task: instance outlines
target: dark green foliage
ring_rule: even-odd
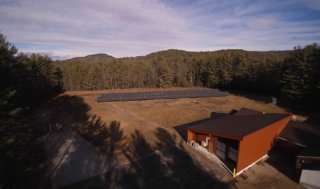
[[[294,101],[299,105],[312,106],[316,109],[315,104],[320,104],[320,48],[317,44],[313,44],[305,47],[306,48],[296,47],[287,59],[285,59],[283,69],[282,78],[281,82],[282,86],[281,91],[285,95],[290,99]]]
[[[0,94],[0,115],[4,116],[13,115],[25,109],[28,109],[30,104],[45,99],[49,96],[61,90],[61,81],[62,73],[59,67],[54,67],[49,57],[35,54],[29,56],[21,53],[16,56],[17,51],[16,48],[6,41],[4,36],[1,33],[0,38],[0,87],[1,85]]]
[[[190,52],[178,50],[167,50],[147,55],[142,57],[122,58],[117,59],[108,57],[104,59],[90,59],[87,57],[56,62],[63,72],[63,81],[65,90],[81,90],[104,89],[127,88],[160,87],[184,87],[199,86],[212,87],[217,86],[227,88],[235,88],[252,90],[257,92],[261,91],[270,93],[278,90],[278,80],[274,79],[274,75],[271,76],[269,73],[279,69],[282,62],[288,53],[286,52],[249,52],[241,50],[226,50],[211,52]],[[262,82],[256,88],[256,79],[263,76],[264,81],[269,80],[276,83]],[[260,69],[266,69],[266,73]],[[248,80],[253,81],[248,83]]]
[[[16,55],[17,50],[13,45],[6,41],[6,38],[0,33],[0,153],[0,186],[6,188],[33,188],[37,185],[36,178],[40,175],[41,163],[45,161],[45,157],[40,146],[37,142],[38,135],[35,131],[35,124],[38,118],[32,116],[32,111],[36,105],[43,101],[47,100],[58,93],[61,89],[61,79],[62,73],[59,68],[54,66],[48,57],[34,54],[29,56],[22,54]]]
[[[117,59],[106,55],[96,55],[56,62],[61,69],[63,74],[63,85],[66,90],[87,90],[106,89],[129,88],[162,87],[186,87],[199,86],[251,91],[256,93],[269,94],[277,96],[285,95],[292,102],[302,101],[307,98],[311,103],[319,97],[319,47],[315,44],[307,46],[303,49],[299,47],[292,51],[275,51],[261,52],[238,50],[225,50],[210,52],[192,52],[177,50],[170,50],[162,51],[139,57],[121,58]]]

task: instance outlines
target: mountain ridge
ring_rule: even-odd
[[[252,51],[241,49],[223,49],[211,51],[190,51],[179,49],[168,49],[166,50],[156,51],[145,55],[135,56],[125,57],[121,57],[117,58],[111,55],[104,53],[99,53],[76,57],[71,58],[62,60],[56,60],[58,61],[62,61],[67,62],[72,61],[107,61],[120,59],[141,58],[149,58],[153,56],[157,56],[161,55],[165,56],[169,56],[176,53],[177,54],[190,54],[197,55],[208,54],[212,54],[226,52],[237,52],[258,53],[262,53],[283,54],[287,54],[293,50],[278,50],[258,51]]]
[[[102,61],[116,59],[116,58],[110,55],[103,53],[95,53],[97,54],[92,54],[80,57],[75,57],[63,60],[61,61],[82,61],[80,60],[89,61]]]

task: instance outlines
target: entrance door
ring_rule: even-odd
[[[214,147],[213,143],[209,140],[208,147],[208,151],[212,153],[214,152]]]
[[[238,151],[231,147],[228,147],[228,158],[234,161],[235,162],[237,162],[238,152]]]
[[[216,146],[217,138],[212,136],[209,137],[212,139],[209,140],[208,149],[209,152],[214,153],[216,152]]]
[[[224,142],[217,141],[216,154],[220,159],[225,160],[226,156],[225,158],[226,154],[225,156],[226,152],[226,144],[222,143]]]

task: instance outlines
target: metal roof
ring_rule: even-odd
[[[263,114],[263,112],[258,111],[246,108],[241,108],[241,109],[232,115],[236,116],[251,115],[256,115]]]
[[[198,131],[210,132],[215,133],[221,135],[231,136],[241,138],[252,133],[268,126],[289,116],[289,114],[271,113],[266,114],[253,114],[238,116],[235,115],[227,116],[217,119],[212,120],[208,120],[189,128]]]
[[[297,121],[290,121],[280,134],[279,137],[283,138],[292,143],[304,146],[304,148],[299,154],[299,155],[304,156],[315,156],[319,157],[320,155],[320,126],[314,125],[312,125],[305,123]]]

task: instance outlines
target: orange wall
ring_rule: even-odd
[[[210,136],[207,134],[197,134],[196,140],[201,141],[205,141],[206,139],[206,137]]]
[[[197,130],[192,129],[188,129],[188,136],[187,140],[194,140],[192,133],[195,133],[208,135],[218,137],[226,138],[235,140],[239,140],[243,138],[239,136],[237,136],[229,135],[216,133],[212,132]]]
[[[206,137],[210,137],[209,143],[210,141],[212,145],[213,146],[209,147],[209,144],[206,148],[210,151],[208,152],[215,153],[216,149],[216,140],[218,140],[214,136],[210,134],[206,134],[192,131],[188,130],[187,135],[187,141],[193,140],[196,141],[206,141]],[[197,133],[197,138],[196,136]]]
[[[188,141],[191,140],[205,141],[207,139],[205,138],[209,136],[209,134],[199,133],[198,133],[190,131],[188,131]]]
[[[187,132],[187,141],[194,140],[195,140],[195,136],[194,132],[193,132],[189,130]]]
[[[289,121],[291,116],[289,116],[279,121],[272,124],[271,125],[260,130],[250,134],[246,136],[240,141],[238,155],[237,172],[238,172],[245,168],[256,161],[263,156],[266,155],[271,148],[276,138],[287,124]]]

